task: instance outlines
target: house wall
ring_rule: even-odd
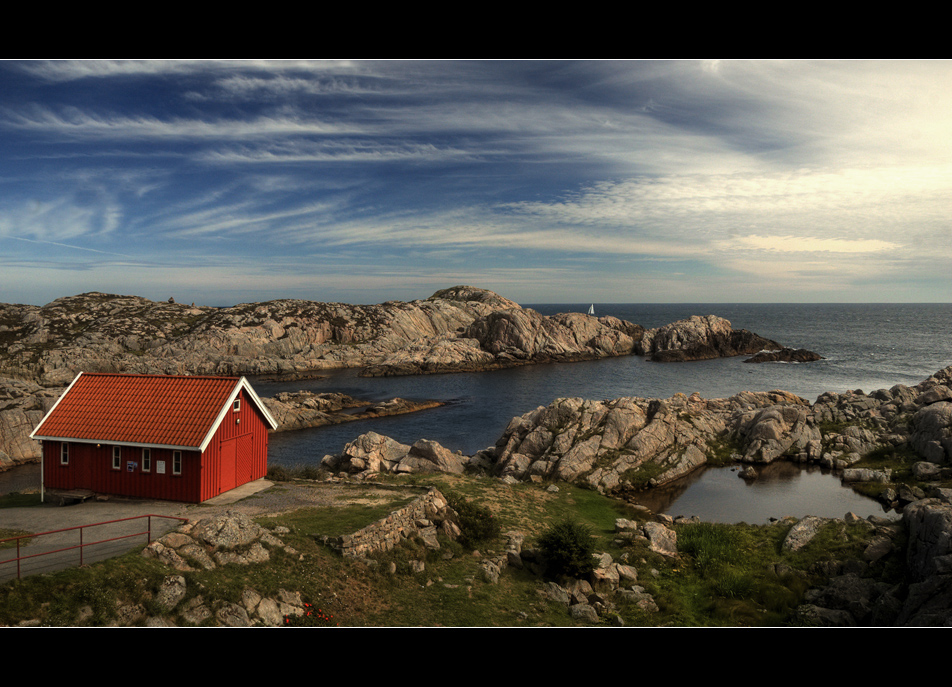
[[[151,470],[144,471],[141,447],[120,446],[121,460],[119,469],[113,469],[113,445],[103,444],[69,443],[69,464],[64,466],[60,463],[62,441],[43,441],[44,479],[45,487],[51,489],[86,489],[100,493],[132,497],[191,502],[199,502],[202,471],[201,466],[201,454],[197,451],[182,451],[182,471],[180,475],[173,474],[173,451],[168,449],[151,448]]]

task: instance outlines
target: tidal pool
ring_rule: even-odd
[[[864,519],[872,515],[894,519],[901,517],[894,511],[884,509],[883,505],[842,485],[839,476],[817,467],[802,467],[797,464],[782,461],[758,468],[758,476],[751,480],[741,478],[738,468],[708,468],[691,475],[672,485],[646,492],[638,502],[656,512],[673,516],[697,516],[705,522],[762,524],[787,516],[801,518],[810,515],[822,517],[841,518],[849,511]]]

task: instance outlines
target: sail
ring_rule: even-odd
[[[588,309],[588,314],[593,316],[595,315],[594,306],[595,305],[591,304],[589,310]]]

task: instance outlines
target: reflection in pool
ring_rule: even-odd
[[[815,467],[802,467],[797,464],[781,461],[769,465],[757,467],[758,477],[750,481],[740,477],[738,468],[711,468],[698,471],[672,485],[647,492],[637,501],[657,513],[664,513],[674,517],[695,515],[706,522],[762,524],[787,516],[801,518],[808,515],[841,518],[849,511],[863,518],[873,515],[894,519],[900,516],[894,511],[886,511],[880,503],[841,485],[839,476]]]

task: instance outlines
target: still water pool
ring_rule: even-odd
[[[896,519],[900,516],[894,510],[886,511],[880,503],[843,486],[838,476],[816,467],[804,467],[783,461],[759,468],[758,478],[751,480],[741,478],[738,468],[711,468],[699,471],[671,485],[648,492],[638,502],[656,512],[664,513],[674,517],[695,515],[705,522],[762,524],[787,516],[801,518],[810,515],[840,519],[849,511],[862,518],[874,516]]]

